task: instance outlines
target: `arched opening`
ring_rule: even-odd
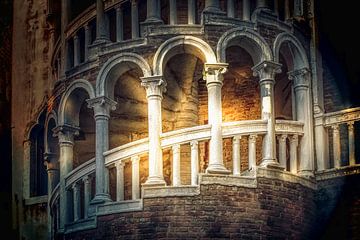
[[[53,169],[57,169],[59,172],[59,150],[58,139],[53,135],[53,131],[52,131],[57,125],[55,118],[52,116],[47,118],[47,122],[45,126],[45,156],[45,160],[48,164],[48,168]],[[51,188],[47,188],[53,190],[58,183],[59,183],[58,172],[57,172],[56,176],[51,184]]]

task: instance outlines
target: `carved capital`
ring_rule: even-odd
[[[57,126],[57,127],[53,129],[54,135],[58,137],[60,146],[62,144],[68,144],[73,145],[74,143],[74,136],[80,135],[79,134],[80,127],[79,129],[79,127],[63,124],[65,125]]]
[[[86,185],[90,184],[91,182],[91,177],[87,176],[84,176],[82,179],[83,183]]]
[[[117,103],[114,101],[104,96],[100,96],[102,97],[98,97],[91,99],[86,100],[89,108],[93,108],[95,117],[95,121],[98,117],[102,117],[109,118],[110,116],[110,112],[111,110],[115,110],[116,108]]]
[[[294,144],[298,144],[298,135],[294,134],[296,135],[292,135],[290,139],[291,143]]]
[[[339,125],[338,124],[334,124],[332,125],[331,126],[331,127],[333,131],[334,132],[338,133],[339,131]]]
[[[241,136],[234,136],[233,139],[233,144],[240,144]]]
[[[347,122],[348,130],[349,131],[354,131],[354,121],[349,121],[351,122]]]
[[[190,142],[191,150],[198,150],[198,141],[194,140]]]
[[[139,164],[140,158],[137,154],[136,156],[131,157],[131,160],[132,164]]]
[[[158,97],[162,98],[162,94],[166,92],[166,87],[167,83],[164,81],[162,76],[153,76],[149,77],[142,77],[141,80],[141,85],[146,88],[147,98],[154,97]]]
[[[178,144],[176,144],[172,146],[172,150],[173,154],[179,154],[180,152],[180,145]]]
[[[227,63],[215,63],[211,64],[205,63],[204,65],[203,74],[203,78],[206,82],[207,86],[210,84],[218,84],[222,85],[223,81],[223,73],[224,75],[227,71],[228,65]]]
[[[294,88],[296,89],[301,87],[304,88],[308,88],[310,83],[310,75],[311,73],[309,69],[307,68],[303,68],[301,69],[300,69],[288,72],[288,78],[293,81]]]
[[[286,142],[286,140],[288,136],[285,134],[281,134],[283,135],[278,136],[278,140],[281,142]]]
[[[255,144],[256,143],[257,135],[253,134],[249,135],[249,143],[251,143]]]
[[[123,169],[125,166],[125,162],[121,161],[117,161],[115,164],[116,169],[119,170],[119,169],[122,170],[123,170]]]
[[[276,74],[281,73],[281,67],[282,65],[278,63],[270,61],[264,61],[256,65],[252,68],[254,77],[258,76],[260,80],[260,83],[267,81],[269,81],[273,82]]]

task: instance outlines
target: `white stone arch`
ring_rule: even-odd
[[[152,75],[151,69],[149,65],[145,59],[139,55],[134,53],[122,53],[117,55],[110,58],[103,66],[99,72],[96,81],[96,97],[103,96],[108,97],[112,99],[113,98],[113,94],[115,81],[108,80],[110,79],[115,79],[111,76],[119,76],[130,69],[129,63],[137,65],[142,71],[144,77],[148,77]]]
[[[273,55],[271,49],[263,37],[256,32],[250,29],[243,27],[238,27],[240,28],[235,28],[225,32],[219,40],[217,46],[217,56],[219,62],[226,62],[226,51],[227,47],[232,46],[239,46],[244,48],[251,56],[255,65],[263,61],[273,61]]]
[[[206,42],[201,39],[191,36],[178,36],[167,40],[162,44],[160,46],[154,55],[153,66],[154,75],[163,75],[163,71],[164,67],[169,59],[175,55],[181,53],[187,53],[192,54],[202,59],[204,63],[216,63],[216,57],[212,49]]]
[[[46,120],[45,118],[44,133],[44,144],[45,152],[48,152],[49,148],[48,141],[48,137],[49,131],[52,131],[52,129],[49,129],[49,122],[52,120],[54,120],[55,124],[55,126],[58,126],[58,121],[56,112],[53,109],[51,112],[47,113]]]
[[[93,87],[90,82],[84,79],[79,79],[71,83],[61,98],[58,110],[58,125],[61,126],[65,124],[75,125],[78,126],[79,124],[79,116],[71,116],[75,118],[73,120],[72,118],[72,123],[69,123],[67,118],[66,120],[66,105],[73,92],[78,89],[83,90],[88,94],[89,98],[90,99],[95,98],[95,92]],[[72,106],[78,111],[80,111],[81,104],[79,103],[80,106]]]
[[[287,49],[285,58],[286,62],[288,65],[289,71],[305,68],[309,69],[309,64],[305,49],[304,48],[298,39],[294,36],[288,33],[280,33],[276,38],[274,42],[273,48],[274,60],[275,62],[279,62],[280,54],[280,50],[283,45],[284,44],[288,43],[288,45],[286,45]]]

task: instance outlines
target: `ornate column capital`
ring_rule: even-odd
[[[152,97],[158,97],[162,98],[162,94],[166,92],[166,89],[167,83],[163,80],[163,76],[153,76],[149,77],[142,77],[141,80],[141,85],[146,88],[147,97],[148,99]]]
[[[140,158],[137,154],[136,156],[132,156],[131,159],[132,164],[139,164],[140,160]]]
[[[298,140],[299,138],[297,134],[295,134],[290,137],[290,142],[294,144],[298,144]]]
[[[79,134],[80,128],[75,126],[65,124],[63,125],[57,126],[57,127],[53,129],[54,135],[58,137],[59,139],[59,144],[68,144],[73,145],[74,143],[74,136],[80,135]]]
[[[257,135],[256,134],[252,134],[250,135],[249,136],[249,142],[255,144],[256,143]]]
[[[45,152],[44,155],[44,165],[46,166],[46,170],[49,171],[55,170],[59,170],[59,162],[57,160],[57,155],[53,153],[47,152]]]
[[[287,136],[288,138],[287,134],[283,134],[279,136],[278,135],[278,140],[281,142],[286,142]]]
[[[207,87],[210,84],[218,84],[222,85],[223,83],[223,74],[227,73],[228,65],[227,63],[205,63],[204,65],[203,74],[203,78],[206,82]]]
[[[281,69],[282,65],[278,63],[270,61],[263,61],[253,67],[252,68],[253,72],[253,76],[257,77],[258,76],[260,80],[260,84],[264,83],[269,81],[274,82],[275,76],[276,74],[281,73]]]
[[[104,96],[99,96],[101,97],[98,97],[86,100],[87,103],[89,108],[93,108],[95,117],[95,119],[98,117],[104,117],[108,119],[109,119],[110,115],[110,111],[116,109],[117,102],[114,101],[109,98]]]
[[[349,131],[353,131],[354,129],[354,121],[349,121],[351,122],[347,122],[348,129]]]
[[[302,68],[292,71],[288,72],[288,78],[293,81],[293,83],[295,90],[298,88],[308,88],[310,83],[310,75],[311,73],[309,69],[307,68]]]

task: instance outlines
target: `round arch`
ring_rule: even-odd
[[[289,71],[305,68],[309,68],[309,63],[307,57],[306,52],[299,40],[294,36],[288,33],[280,33],[276,38],[274,42],[273,49],[274,59],[275,63],[280,61],[280,51],[282,47],[286,43],[285,47],[287,48],[285,56],[285,60],[288,65]]]
[[[69,120],[66,116],[66,107],[68,102],[71,97],[73,92],[75,92],[75,90],[81,90],[88,94],[89,98],[90,99],[95,98],[95,92],[91,83],[86,80],[82,79],[80,79],[71,83],[61,98],[58,110],[58,125],[60,126],[65,124],[69,124]],[[79,116],[71,116],[72,124],[79,125]],[[73,111],[80,111],[81,103],[79,102],[75,102],[79,105],[76,106],[72,106],[71,109]]]
[[[265,60],[272,61],[273,55],[271,49],[266,42],[265,39],[256,32],[252,30],[247,28],[242,27],[240,28],[235,28],[228,31],[223,34],[219,41],[217,45],[217,56],[219,62],[226,62],[226,51],[227,47],[232,46],[239,46],[244,48],[251,56],[255,65]]]
[[[47,152],[49,149],[48,141],[49,141],[48,137],[49,135],[49,131],[52,131],[52,129],[49,129],[49,124],[52,119],[57,127],[58,124],[57,115],[55,111],[52,111],[47,114],[44,127],[44,141],[45,151]]]
[[[162,44],[160,46],[156,52],[154,56],[153,65],[154,75],[163,75],[163,71],[164,67],[169,59],[175,55],[181,53],[187,53],[195,55],[199,57],[205,63],[216,63],[216,57],[212,49],[206,42],[201,39],[191,36],[178,36],[169,39]]]
[[[131,66],[129,66],[129,63],[138,66],[142,70],[144,78],[151,76],[151,69],[149,65],[145,59],[139,55],[134,53],[122,53],[117,55],[110,58],[104,65],[99,72],[96,81],[96,95],[97,97],[101,96],[105,96],[111,98],[113,97],[113,89],[115,82],[108,79],[115,79],[111,76],[120,76],[125,72],[131,69]],[[118,69],[117,66],[121,66]]]

